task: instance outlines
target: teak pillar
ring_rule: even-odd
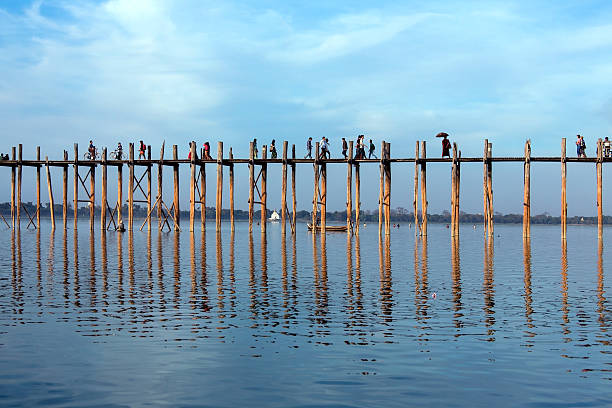
[[[281,201],[281,225],[282,233],[285,235],[286,231],[287,202],[286,200],[287,192],[287,154],[288,142],[284,140],[283,144],[282,163],[282,178]]]
[[[133,213],[134,209],[134,178],[135,174],[134,155],[134,144],[129,142],[129,159],[128,163],[129,173],[129,178],[128,182],[129,186],[128,197],[128,231],[133,231],[133,225],[134,217]]]
[[[385,186],[384,207],[385,223],[385,234],[390,236],[391,226],[390,217],[391,201],[391,173],[390,150],[390,143],[385,142],[385,149],[384,153],[385,157],[384,165],[385,175]]]
[[[491,159],[492,155],[492,145],[486,138],[484,142],[483,165],[483,208],[485,234],[492,236],[494,235],[493,226],[493,204],[492,181],[492,163]]]
[[[106,229],[107,209],[107,156],[107,148],[103,148],[102,152],[101,163],[102,178],[101,193],[101,223],[101,228],[103,231]]]
[[[157,198],[156,197],[157,205],[157,211],[158,225],[158,229],[161,230],[164,224],[162,203],[163,201],[163,167],[165,148],[165,141],[164,141],[160,150],[160,157],[158,167],[158,175]]]
[[[530,167],[531,151],[530,140],[527,140],[525,144],[524,163],[524,192],[523,215],[523,238],[530,238]]]
[[[20,219],[22,203],[22,152],[23,148],[22,144],[18,144],[18,155],[17,178],[17,228],[20,229]]]
[[[603,204],[602,199],[602,173],[603,151],[603,143],[601,138],[599,138],[597,144],[597,158],[596,165],[597,187],[597,205],[598,227],[598,238],[602,239],[603,231],[603,212],[602,208]]]
[[[318,216],[318,209],[319,187],[319,142],[315,142],[315,150],[314,169],[313,167],[314,175],[313,202],[312,220],[313,232],[314,233],[316,232],[316,228]]]
[[[352,230],[352,172],[353,150],[353,142],[352,139],[349,143],[349,149],[347,163],[347,185],[346,189],[347,193],[346,209],[347,221],[347,233],[350,233]]]
[[[11,165],[11,191],[10,195],[11,199],[11,211],[12,227],[15,228],[16,224],[16,199],[15,194],[16,190],[15,186],[16,180],[16,169],[15,165]],[[12,147],[12,161],[14,162],[16,159],[16,147]]]
[[[201,230],[204,231],[206,227],[205,225],[206,217],[206,174],[205,163],[202,155],[200,162],[200,204],[201,226]]]
[[[562,239],[566,239],[567,229],[567,208],[566,185],[566,138],[562,138],[561,147],[561,235]]]
[[[296,165],[295,161],[296,157],[295,149],[295,145],[293,143],[292,148],[292,161],[291,165],[292,171],[292,181],[291,179],[292,185],[292,232],[295,233],[296,227],[296,213],[297,209],[296,208],[297,204],[296,199]]]
[[[426,142],[422,140],[421,145],[421,160],[420,164],[421,182],[421,206],[422,210],[421,219],[422,230],[421,231],[423,236],[427,236],[427,210],[428,204],[427,200],[426,179]]]
[[[460,191],[460,164],[459,160],[460,156],[460,152],[458,151],[456,143],[453,143],[453,152],[452,175],[451,207],[451,235],[454,237],[459,236],[459,213]]]
[[[354,162],[355,176],[355,234],[359,236],[360,222],[360,167],[360,163],[357,161]]]
[[[151,147],[149,144],[147,147],[147,158],[148,162],[147,169],[147,215],[148,213],[147,219],[148,231],[152,230],[151,229],[151,223],[152,201],[152,175],[151,152]]]
[[[40,177],[41,165],[37,163],[36,170],[36,211],[37,229],[40,229],[40,218],[41,204],[41,200],[40,196],[41,194]],[[36,151],[36,160],[40,163],[40,146],[37,146]]]
[[[54,204],[54,200],[52,186],[50,170],[48,157],[47,155],[45,159],[46,163],[47,182],[49,197],[49,202],[51,220],[52,226],[52,230],[55,230],[56,222],[55,224]]]
[[[384,207],[385,185],[384,181],[385,177],[384,160],[385,156],[385,142],[382,140],[381,145],[379,164],[379,171],[380,175],[379,179],[379,188],[378,223],[378,230],[380,236],[382,233],[383,215]]]
[[[234,207],[234,170],[233,155],[233,151],[230,146],[229,153],[229,157],[230,161],[229,166],[229,178],[230,212],[230,231],[233,232],[235,231]]]
[[[123,164],[119,163],[117,167],[117,181],[118,185],[117,190],[117,227],[123,222],[122,216],[123,194],[123,175],[122,177],[123,169]]]
[[[74,208],[73,207],[74,214],[74,229],[77,229],[78,211],[78,192],[79,188],[78,184],[79,180],[78,165],[78,144],[74,143],[74,148],[74,189],[73,193],[74,197],[74,204],[73,202]]]
[[[174,199],[173,203],[174,211],[174,230],[179,232],[180,228],[180,214],[179,183],[179,167],[177,162],[178,160],[178,146],[173,144],[173,159],[175,162],[173,166],[174,180]]]
[[[320,165],[320,173],[319,173],[321,182],[320,195],[321,228],[321,232],[326,232],[326,210],[327,188],[327,172],[325,158],[324,158]]]
[[[249,224],[249,232],[252,232],[252,228],[254,212],[254,185],[255,181],[254,174],[254,143],[250,141],[249,150],[249,199],[248,203],[249,207],[248,206]]]
[[[420,228],[418,214],[418,202],[419,180],[419,166],[420,160],[419,162],[420,148],[419,150],[420,142],[416,140],[415,157],[414,185],[413,207],[414,215],[415,235],[420,232]]]
[[[266,232],[267,214],[267,165],[266,161],[267,157],[267,146],[263,144],[262,149],[261,179],[261,232]]]
[[[191,169],[190,178],[190,210],[189,231],[192,232],[194,231],[195,219],[195,200],[196,178],[196,150],[195,141],[190,144],[190,171]]]
[[[216,198],[216,231],[221,231],[222,207],[223,178],[223,143],[218,141],[217,167],[217,175]]]
[[[94,228],[95,218],[95,175],[96,165],[91,163],[90,168],[90,186],[89,197],[90,220],[90,229],[92,232]]]
[[[67,165],[68,159],[68,152],[64,150],[63,154],[63,158],[65,163],[63,167],[63,192],[62,197],[63,223],[63,227],[65,231],[67,228],[67,223],[68,201],[68,163]]]

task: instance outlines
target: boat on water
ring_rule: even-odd
[[[268,221],[273,222],[278,222],[280,221],[280,217],[278,213],[274,210],[271,215],[268,219]]]
[[[347,226],[345,225],[327,225],[325,229],[326,232],[347,232]],[[313,231],[313,225],[307,222],[307,226],[309,231]],[[321,225],[316,225],[316,231],[321,233],[322,229]]]

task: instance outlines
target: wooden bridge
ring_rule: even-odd
[[[90,228],[94,229],[96,196],[95,187],[96,169],[102,170],[100,226],[103,230],[118,229],[123,225],[123,166],[128,168],[127,230],[152,228],[152,217],[156,215],[159,230],[180,230],[179,165],[190,165],[190,207],[189,231],[195,229],[196,205],[200,208],[201,228],[205,229],[206,201],[206,165],[216,165],[216,230],[220,232],[223,201],[223,184],[224,166],[229,169],[230,228],[234,231],[234,165],[245,164],[249,166],[249,231],[252,231],[255,205],[259,204],[261,211],[260,229],[265,233],[267,221],[267,165],[282,164],[281,225],[285,233],[287,220],[293,233],[296,225],[296,164],[312,164],[314,171],[312,225],[319,225],[322,231],[326,230],[327,164],[347,164],[346,203],[347,231],[359,234],[360,216],[360,165],[377,164],[380,169],[379,204],[379,233],[390,234],[391,182],[391,164],[396,163],[415,163],[413,203],[415,230],[419,235],[427,235],[427,189],[426,172],[428,163],[451,163],[451,236],[459,236],[460,171],[462,163],[479,162],[483,163],[483,208],[485,233],[493,236],[492,162],[524,162],[523,237],[530,237],[530,162],[557,162],[561,164],[561,235],[565,239],[567,229],[566,162],[595,163],[597,176],[597,196],[598,236],[602,235],[603,218],[602,209],[602,163],[612,161],[610,157],[604,157],[603,142],[598,140],[596,158],[570,158],[566,156],[566,139],[562,138],[560,157],[531,157],[531,141],[526,141],[523,157],[492,157],[492,144],[485,139],[483,157],[462,157],[454,143],[451,158],[427,158],[426,143],[416,141],[415,158],[391,158],[390,143],[381,142],[381,159],[354,159],[353,154],[353,141],[349,142],[348,159],[329,159],[320,157],[319,143],[315,143],[315,159],[296,158],[295,145],[291,146],[291,157],[288,157],[288,141],[283,142],[282,158],[267,158],[267,146],[263,146],[261,158],[256,156],[252,141],[248,159],[233,158],[232,148],[225,158],[222,142],[218,142],[217,159],[202,160],[203,151],[198,155],[192,143],[190,159],[179,159],[177,145],[173,145],[171,160],[164,157],[165,143],[161,148],[159,159],[152,159],[150,145],[145,159],[134,160],[134,144],[129,144],[126,160],[108,160],[105,147],[100,159],[88,160],[79,158],[78,144],[74,145],[73,159],[64,151],[63,160],[41,160],[40,147],[36,147],[36,160],[22,160],[23,146],[12,147],[12,158],[0,161],[0,167],[9,167],[11,171],[11,222],[0,216],[9,228],[20,228],[22,208],[29,219],[27,227],[40,228],[41,193],[40,170],[46,168],[52,227],[56,226],[51,168],[58,167],[63,170],[62,204],[64,229],[68,224],[68,168],[73,167],[73,222],[76,230],[79,203],[88,203]],[[30,215],[22,201],[22,167],[36,167],[36,213]],[[173,196],[171,201],[165,202],[163,192],[163,171],[166,166],[173,171]],[[109,166],[117,168],[117,200],[109,202],[107,192]],[[146,203],[147,215],[141,226],[135,225],[134,203]],[[288,166],[291,169],[292,212],[288,210],[287,199]],[[157,189],[155,197],[152,192],[152,179],[153,167],[157,167]],[[353,187],[355,191],[355,207],[353,212]],[[84,191],[84,199],[80,198],[80,191]]]

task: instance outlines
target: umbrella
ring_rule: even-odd
[[[441,132],[437,134],[436,137],[446,137],[450,136],[448,134],[444,132]]]

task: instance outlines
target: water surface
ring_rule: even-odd
[[[209,223],[206,233],[90,232],[86,221],[75,231],[52,230],[45,224],[41,230],[0,231],[0,406],[132,406],[153,405],[231,407],[235,406],[356,407],[385,406],[612,406],[612,359],[608,256],[611,230],[605,228],[603,240],[598,241],[595,227],[569,227],[567,244],[561,241],[559,227],[532,226],[532,240],[523,241],[521,226],[497,225],[493,240],[485,240],[481,226],[462,225],[460,240],[452,240],[444,225],[430,225],[428,239],[421,241],[407,225],[393,230],[389,239],[380,240],[375,225],[368,225],[358,238],[336,233],[314,237],[300,225],[296,235],[283,236],[279,225],[270,225],[266,236],[257,231],[249,235],[247,223],[238,223],[232,235],[227,224],[219,235]]]

